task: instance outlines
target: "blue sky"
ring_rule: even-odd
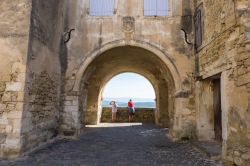
[[[108,82],[104,88],[103,97],[116,98],[124,97],[133,98],[156,99],[155,98],[155,93],[153,88],[150,82],[144,77],[140,75],[133,73],[123,73],[114,77]]]

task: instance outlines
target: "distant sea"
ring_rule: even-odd
[[[132,98],[133,101],[135,105],[135,107],[140,108],[155,108],[156,106],[155,101],[154,99],[150,99],[136,98]],[[116,101],[119,107],[127,107],[127,104],[130,98],[103,98],[102,105],[104,107],[110,107],[109,103],[111,102],[109,101]]]

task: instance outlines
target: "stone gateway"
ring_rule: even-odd
[[[206,141],[219,141],[222,145],[222,158],[237,165],[247,166],[250,162],[250,4],[249,0],[169,0],[163,1],[131,0],[108,0],[104,8],[99,4],[93,9],[94,0],[1,0],[0,5],[0,140],[0,158],[16,158],[58,138],[78,138],[84,131],[85,125],[100,123],[102,112],[101,102],[104,85],[113,77],[124,72],[132,72],[140,74],[147,78],[152,84],[156,93],[156,107],[154,117],[154,123],[159,126],[169,128],[169,134],[172,140],[180,140],[184,138]],[[66,43],[64,34],[68,34]]]

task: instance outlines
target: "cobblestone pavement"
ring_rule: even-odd
[[[125,124],[103,124],[100,126],[94,126],[86,129],[84,133],[79,140],[60,140],[29,155],[15,161],[0,161],[0,166],[78,166],[111,166],[115,165],[120,166],[126,165],[150,166],[166,165],[167,166],[209,166],[220,165],[218,162],[208,159],[205,155],[188,143],[179,143],[173,142],[166,138],[167,129],[158,128],[153,125]]]

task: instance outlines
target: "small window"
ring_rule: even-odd
[[[90,0],[90,11],[89,11],[91,16],[112,16],[114,13],[114,0]]]
[[[200,8],[197,8],[194,19],[195,29],[195,44],[196,48],[198,48],[202,45],[203,35],[203,25],[202,10],[202,6],[198,7]]]
[[[167,16],[168,14],[168,0],[144,0],[144,15],[147,16]]]

